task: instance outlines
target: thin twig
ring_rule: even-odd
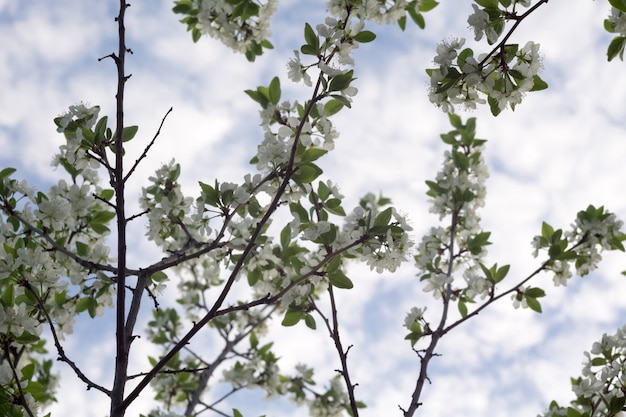
[[[435,355],[436,346],[443,335],[447,318],[451,293],[451,283],[447,283],[443,298],[443,309],[440,321],[438,327],[431,335],[430,343],[426,349],[424,355],[420,357],[420,370],[416,385],[412,395],[410,404],[408,410],[402,410],[404,417],[412,417],[421,405],[420,400],[424,385],[428,378],[428,366],[431,360]],[[448,259],[448,268],[446,275],[449,279],[452,275],[453,266],[455,257],[454,250],[455,235],[458,217],[461,207],[460,207],[452,213],[452,217],[450,231],[450,241],[448,247],[449,254]]]
[[[24,391],[22,387],[21,380],[18,374],[14,363],[10,359],[7,353],[7,361],[13,375],[13,380],[14,380],[18,390],[20,405],[27,412],[30,417],[35,417],[35,416],[30,408],[27,403]]]
[[[57,243],[47,232],[36,227],[11,208],[6,206],[2,208],[6,211],[8,215],[14,217],[28,229],[41,237],[51,245],[51,249],[67,256],[72,259],[78,264],[90,271],[105,271],[117,274],[118,269],[110,265],[100,264],[81,258],[80,256]]]
[[[65,353],[63,346],[61,344],[51,317],[41,299],[28,280],[24,280],[20,283],[33,295],[42,314],[43,314],[50,329],[57,352],[59,356],[57,360],[67,363],[77,376],[81,380],[87,384],[87,390],[94,388],[109,396],[111,395],[110,391],[90,380],[79,368]]]
[[[160,133],[164,123],[169,114],[173,111],[173,107],[170,108],[163,117],[158,129],[154,136],[150,142],[146,147],[141,155],[135,162],[123,179],[124,183],[128,180],[135,170],[141,161],[146,157],[148,152],[155,142]]]
[[[543,4],[547,4],[549,0],[541,0],[533,6],[528,10],[516,19],[515,18],[515,22],[511,28],[498,44],[485,56],[486,57],[477,64],[479,68],[483,66],[488,59],[500,49],[503,48],[506,42],[521,23],[526,17],[532,13],[539,7]]]

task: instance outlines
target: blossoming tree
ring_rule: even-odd
[[[271,397],[287,397],[316,416],[359,415],[364,407],[350,373],[349,348],[341,337],[338,292],[354,288],[347,262],[362,261],[374,271],[393,271],[412,257],[423,290],[433,295],[439,309],[433,312],[418,304],[405,317],[407,349],[414,349],[419,366],[405,403],[391,411],[407,417],[419,414],[430,363],[442,338],[501,299],[540,313],[544,292],[533,279],[542,272],[552,274],[555,285],[566,285],[573,274],[586,275],[597,267],[603,250],[623,250],[622,222],[603,206],[582,208],[568,231],[545,224],[532,242],[539,264],[522,280],[506,279],[510,265],[486,264],[485,257],[491,233],[482,228],[479,209],[485,204],[487,169],[483,154],[487,140],[476,138],[476,119],[462,120],[453,110],[487,104],[494,116],[521,103],[526,93],[548,88],[540,76],[539,45],[530,40],[522,47],[508,40],[529,15],[539,12],[547,0],[475,0],[468,20],[477,40],[488,43],[484,52],[476,53],[457,38],[438,44],[433,68],[429,68],[431,102],[447,113],[452,129],[440,136],[447,149],[440,171],[426,182],[432,210],[441,222],[414,244],[409,237],[410,225],[386,197],[367,193],[356,207],[347,210],[337,184],[325,178],[317,161],[331,151],[338,134],[333,125],[333,115],[350,108],[357,91],[353,84],[358,72],[352,54],[354,48],[377,39],[370,23],[425,26],[424,14],[438,6],[435,0],[331,0],[325,22],[304,23],[303,38],[288,65],[290,82],[303,83],[311,91],[302,102],[284,97],[279,77],[245,93],[259,105],[263,137],[251,161],[255,169],[238,183],[199,180],[200,195],[185,196],[178,180],[183,167],[173,161],[160,167],[144,186],[139,202],[140,212],[130,212],[126,184],[147,157],[160,134],[160,127],[139,156],[127,156],[126,144],[134,139],[139,127],[125,124],[124,92],[129,79],[125,64],[130,50],[125,41],[127,2],[120,1],[118,17],[119,49],[100,60],[112,60],[117,69],[116,115],[100,116],[100,107],[77,104],[53,121],[65,140],[52,162],[68,174],[45,194],[16,177],[15,168],[0,169],[0,351],[0,411],[7,416],[36,416],[52,401],[64,399],[55,390],[53,363],[46,355],[46,338],[58,357],[85,385],[110,399],[110,417],[122,416],[150,384],[155,394],[155,409],[149,416],[243,415],[237,408],[225,409],[229,397],[245,388],[261,388]],[[197,43],[206,33],[253,61],[270,47],[269,22],[277,1],[233,0],[213,1],[177,0],[173,6]],[[553,402],[543,416],[615,416],[625,410],[626,327],[611,336],[604,336],[589,352],[580,378],[572,380],[576,399],[566,407]],[[274,316],[286,327],[302,325],[328,333],[337,355],[337,376],[320,389],[306,361],[289,370],[279,368],[279,360],[266,333]],[[96,321],[107,307],[116,311],[114,379],[109,386],[99,384],[63,349],[78,314],[87,314]],[[164,251],[161,260],[140,267],[130,264],[127,243],[130,222],[145,221],[147,238]],[[131,374],[128,366],[138,334],[137,319],[144,313],[153,315],[144,334],[161,352],[143,372]],[[609,0],[612,10],[604,29],[616,35],[608,47],[608,59],[622,58],[626,41],[626,1]],[[221,350],[209,357],[193,342],[205,334],[221,343]],[[209,381],[221,375],[228,388],[222,396],[208,400]],[[160,305],[163,291],[177,291],[177,305]]]

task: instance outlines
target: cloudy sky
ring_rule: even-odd
[[[602,205],[626,219],[624,188],[626,151],[624,105],[625,82],[623,62],[606,63],[605,51],[611,37],[602,30],[602,21],[608,13],[607,1],[550,2],[527,20],[511,39],[523,45],[528,39],[540,43],[544,58],[542,77],[551,87],[546,91],[530,94],[515,112],[506,111],[495,119],[485,107],[463,117],[478,117],[478,136],[489,140],[486,154],[490,169],[487,204],[483,211],[484,228],[493,232],[488,263],[511,264],[510,285],[524,278],[540,264],[531,257],[530,242],[545,220],[557,227],[567,227],[587,204]],[[282,0],[272,23],[274,49],[252,64],[208,37],[195,44],[171,10],[173,2],[133,2],[127,14],[128,44],[135,54],[128,56],[128,72],[133,74],[127,86],[126,121],[141,127],[128,153],[137,154],[153,135],[167,109],[174,108],[150,157],[129,188],[136,196],[151,171],[173,157],[183,165],[182,179],[186,193],[197,193],[197,181],[237,181],[253,168],[247,164],[261,138],[256,105],[242,91],[268,82],[275,74],[282,78],[283,98],[306,100],[306,88],[288,83],[286,64],[293,51],[301,46],[304,21],[315,25],[324,19],[324,1]],[[570,399],[569,377],[578,374],[585,350],[605,332],[612,333],[626,321],[626,281],[619,273],[626,268],[626,256],[606,256],[601,269],[583,279],[573,278],[567,288],[553,288],[550,276],[539,277],[536,283],[548,291],[542,316],[527,310],[514,310],[507,299],[444,338],[430,374],[431,383],[422,399],[424,416],[535,416],[554,398],[564,403]],[[370,26],[378,35],[376,42],[362,46],[355,54],[358,93],[351,111],[342,111],[335,121],[341,135],[333,152],[321,164],[327,176],[339,184],[349,208],[366,192],[383,192],[411,219],[416,239],[438,220],[428,213],[424,181],[435,176],[444,150],[438,134],[449,130],[447,116],[428,103],[425,67],[430,67],[437,42],[452,37],[473,38],[466,24],[472,1],[448,0],[426,16],[427,29]],[[82,101],[102,106],[101,115],[114,116],[115,70],[112,60],[96,61],[116,49],[115,0],[0,1],[0,167],[18,167],[18,175],[44,190],[62,175],[49,164],[62,139],[51,120],[72,104]],[[345,343],[354,345],[349,356],[358,397],[368,404],[363,416],[399,416],[398,405],[406,407],[420,363],[403,338],[402,320],[410,307],[429,305],[429,313],[438,309],[423,291],[410,264],[395,274],[378,275],[356,264],[350,269],[356,288],[341,293]],[[109,384],[114,338],[105,317],[94,334],[94,321],[79,321],[67,352],[97,380]],[[275,330],[285,368],[303,360],[320,367],[320,375],[330,375],[337,366],[325,334],[300,327]],[[75,381],[63,366],[58,367],[65,377],[52,415],[104,416],[108,410],[105,397]],[[136,265],[158,259],[161,255],[141,240],[141,230],[131,243],[131,262]],[[251,415],[287,416],[295,414],[287,408],[258,401],[237,405]],[[150,410],[151,399],[146,395],[129,412],[129,416]]]

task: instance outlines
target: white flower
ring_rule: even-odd
[[[458,55],[457,51],[464,45],[465,39],[454,38],[449,41],[443,41],[436,47],[437,55],[434,59],[434,62],[439,65],[443,75],[447,74],[447,70],[452,64]]]
[[[490,22],[489,15],[485,10],[479,9],[477,5],[473,4],[474,13],[468,17],[468,23],[474,31],[475,35],[475,40],[480,41],[487,30],[488,30]],[[493,41],[488,37],[489,41]]]
[[[612,7],[611,10],[611,14],[607,19],[609,23],[615,32],[623,36],[626,36],[626,13],[623,12],[616,8]]]
[[[294,50],[294,56],[296,57],[290,59],[287,65],[288,67],[288,78],[297,83],[298,82],[303,81],[306,86],[312,86],[312,82],[310,77],[301,62],[299,51]]]
[[[407,314],[405,318],[404,325],[407,329],[410,329],[413,324],[421,320],[426,309],[426,307],[422,308],[414,307],[412,307],[410,311]]]

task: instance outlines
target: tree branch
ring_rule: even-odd
[[[87,390],[94,388],[102,392],[108,396],[110,396],[111,392],[105,388],[91,381],[65,353],[63,346],[61,344],[51,317],[41,299],[28,280],[23,280],[19,283],[24,286],[32,295],[35,299],[40,311],[43,314],[50,329],[57,352],[59,356],[57,360],[67,363],[81,381],[85,382],[87,385]]]
[[[116,349],[115,366],[113,387],[111,393],[111,417],[123,417],[127,406],[123,402],[125,387],[127,379],[128,362],[130,342],[125,324],[126,306],[126,230],[125,202],[124,159],[123,132],[124,128],[124,98],[125,84],[128,78],[125,74],[125,57],[127,50],[125,39],[125,12],[128,5],[125,0],[119,0],[119,14],[116,19],[118,26],[118,53],[115,61],[117,69],[116,118],[115,156],[114,186],[116,201],[117,239],[117,255],[118,267],[116,292]]]
[[[124,183],[128,180],[135,170],[141,161],[146,157],[148,152],[155,142],[160,133],[164,123],[169,114],[173,111],[173,107],[170,108],[163,117],[158,129],[154,136],[150,142],[146,147],[141,155],[135,162],[131,168],[123,179]]]

